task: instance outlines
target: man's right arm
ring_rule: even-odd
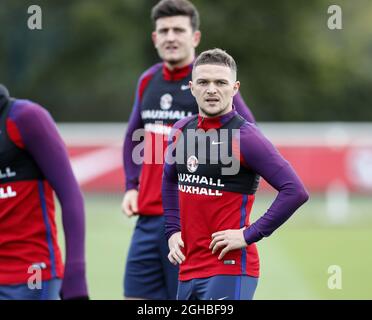
[[[144,128],[144,126],[141,115],[141,102],[142,96],[149,82],[156,71],[160,68],[162,64],[158,63],[147,70],[142,74],[138,82],[135,95],[135,99],[131,115],[129,119],[127,128],[124,140],[123,151],[123,161],[126,181],[125,186],[127,191],[133,189],[138,190],[139,181],[139,177],[142,165],[134,162],[132,158],[132,154],[135,147],[142,142],[138,141],[133,141],[133,133],[138,129]]]
[[[179,201],[178,180],[176,164],[176,146],[182,132],[182,128],[196,116],[191,116],[178,121],[173,126],[171,132],[168,137],[168,146],[165,155],[165,162],[163,167],[162,188],[162,201],[165,219],[165,230],[167,238],[168,239],[175,233],[180,231]]]
[[[183,124],[187,122],[190,118],[186,118],[177,122],[173,127],[168,140],[168,146],[165,157],[165,161],[163,169],[162,188],[162,200],[165,219],[165,231],[168,242],[169,251],[168,258],[171,263],[175,265],[183,263],[185,261],[185,257],[181,249],[184,245],[181,233],[179,200],[178,181],[175,159],[176,151],[175,147],[180,134],[182,133],[180,129],[182,128]]]
[[[164,213],[165,221],[165,231],[167,239],[169,240],[171,236],[181,230],[180,224],[179,207],[178,180],[177,176],[176,163],[172,163],[172,159],[174,159],[175,153],[175,149],[171,149],[175,142],[175,135],[176,129],[173,128],[171,132],[170,137],[168,143],[168,148],[165,157],[165,161],[163,169],[162,186],[162,201]]]
[[[132,158],[132,154],[133,150],[141,141],[133,141],[132,137],[134,132],[138,129],[143,128],[143,124],[141,116],[140,107],[140,93],[141,83],[142,78],[141,77],[137,86],[135,100],[130,118],[128,124],[125,136],[123,148],[123,159],[125,175],[126,183],[125,187],[127,191],[133,189],[138,189],[139,180],[139,176],[141,169],[141,165],[134,162]]]
[[[181,231],[179,209],[178,183],[176,167],[176,163],[172,164],[165,162],[164,167],[162,185],[162,197],[165,220],[165,233],[168,240],[169,253],[168,258],[173,265],[180,264],[186,259],[180,248],[185,246],[182,240]],[[169,160],[171,152],[168,152],[165,158]]]
[[[145,128],[141,116],[141,101],[143,93],[149,81],[161,64],[157,64],[143,73],[138,82],[136,90],[135,99],[132,112],[129,120],[124,140],[123,151],[123,160],[125,175],[125,189],[126,191],[122,203],[122,211],[130,217],[138,212],[138,196],[139,178],[142,166],[142,164],[134,161],[133,156],[132,158],[134,148],[142,142],[132,138],[136,130]]]
[[[137,213],[138,213],[138,193],[139,177],[141,169],[141,164],[135,163],[132,158],[133,150],[141,141],[134,141],[132,137],[134,132],[139,129],[143,128],[143,124],[140,109],[140,90],[142,81],[142,77],[141,77],[137,86],[135,100],[132,112],[128,124],[124,140],[123,151],[123,161],[126,181],[125,186],[126,191],[122,203],[122,211],[129,217]]]

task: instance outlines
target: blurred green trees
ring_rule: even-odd
[[[372,121],[372,0],[342,1],[334,3],[324,0],[292,0],[270,1],[248,0],[194,0],[201,14],[202,42],[198,51],[215,47],[221,47],[233,55],[238,63],[238,77],[242,83],[241,92],[259,121]],[[43,31],[32,31],[27,28],[29,2],[20,0],[1,0],[0,11],[0,83],[7,85],[14,96],[27,98],[38,102],[47,108],[58,121],[126,121],[131,111],[137,79],[143,70],[159,60],[151,42],[151,30],[150,11],[156,0],[96,0],[32,1],[43,9]],[[339,4],[343,10],[343,30],[329,30],[327,26],[327,7],[332,4]]]

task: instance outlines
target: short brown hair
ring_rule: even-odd
[[[200,65],[210,64],[217,65],[227,66],[228,67],[234,71],[237,72],[237,66],[235,61],[231,55],[230,55],[225,51],[221,49],[217,48],[209,50],[208,50],[201,53],[195,60],[193,68],[195,68]]]
[[[191,25],[193,31],[199,30],[200,22],[199,14],[196,8],[192,3],[187,0],[162,0],[156,5],[152,8],[151,17],[154,25],[159,18],[177,16],[186,16],[190,17]]]

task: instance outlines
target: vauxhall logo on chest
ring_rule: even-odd
[[[18,194],[14,191],[13,191],[11,186],[6,186],[8,187],[0,187],[0,199],[5,199],[14,197]]]
[[[14,197],[18,194],[14,191],[13,191],[11,186],[7,186],[5,187],[0,187],[0,199],[5,199]],[[0,169],[0,181],[3,179],[15,177],[16,176],[16,172],[12,171],[9,167],[4,168],[6,169]]]
[[[141,112],[141,116],[143,120],[176,120],[176,121],[192,115],[192,111],[178,110],[172,110],[174,100],[173,96],[169,93],[165,93],[160,97],[159,106],[154,109],[146,109]]]
[[[201,186],[194,186],[179,184],[179,191],[186,193],[203,195],[212,196],[221,196],[224,194],[219,190],[211,188],[215,187],[224,187],[224,185],[221,181],[221,179],[217,179],[217,181],[214,181],[213,178],[209,178],[205,176],[195,175],[193,173],[197,171],[199,164],[199,162],[196,156],[193,155],[188,158],[186,166],[188,170],[191,174],[187,174],[179,173],[178,178],[179,182],[184,183],[191,183],[196,184]]]
[[[0,179],[2,179],[14,177],[16,176],[16,172],[12,171],[11,168],[7,167],[4,169],[0,169]]]

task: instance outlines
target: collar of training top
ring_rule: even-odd
[[[6,87],[0,84],[0,111],[3,107],[8,102],[9,98],[9,92]]]
[[[183,67],[177,68],[172,69],[174,70],[170,70],[164,63],[163,66],[162,70],[163,76],[166,81],[176,81],[181,80],[186,77],[191,73],[192,69],[192,64],[187,65]]]
[[[221,116],[212,117],[210,118],[202,116],[198,113],[198,122],[197,127],[204,130],[215,129],[217,129],[221,127],[236,115],[237,113],[235,106],[233,104],[233,107],[231,111]]]

